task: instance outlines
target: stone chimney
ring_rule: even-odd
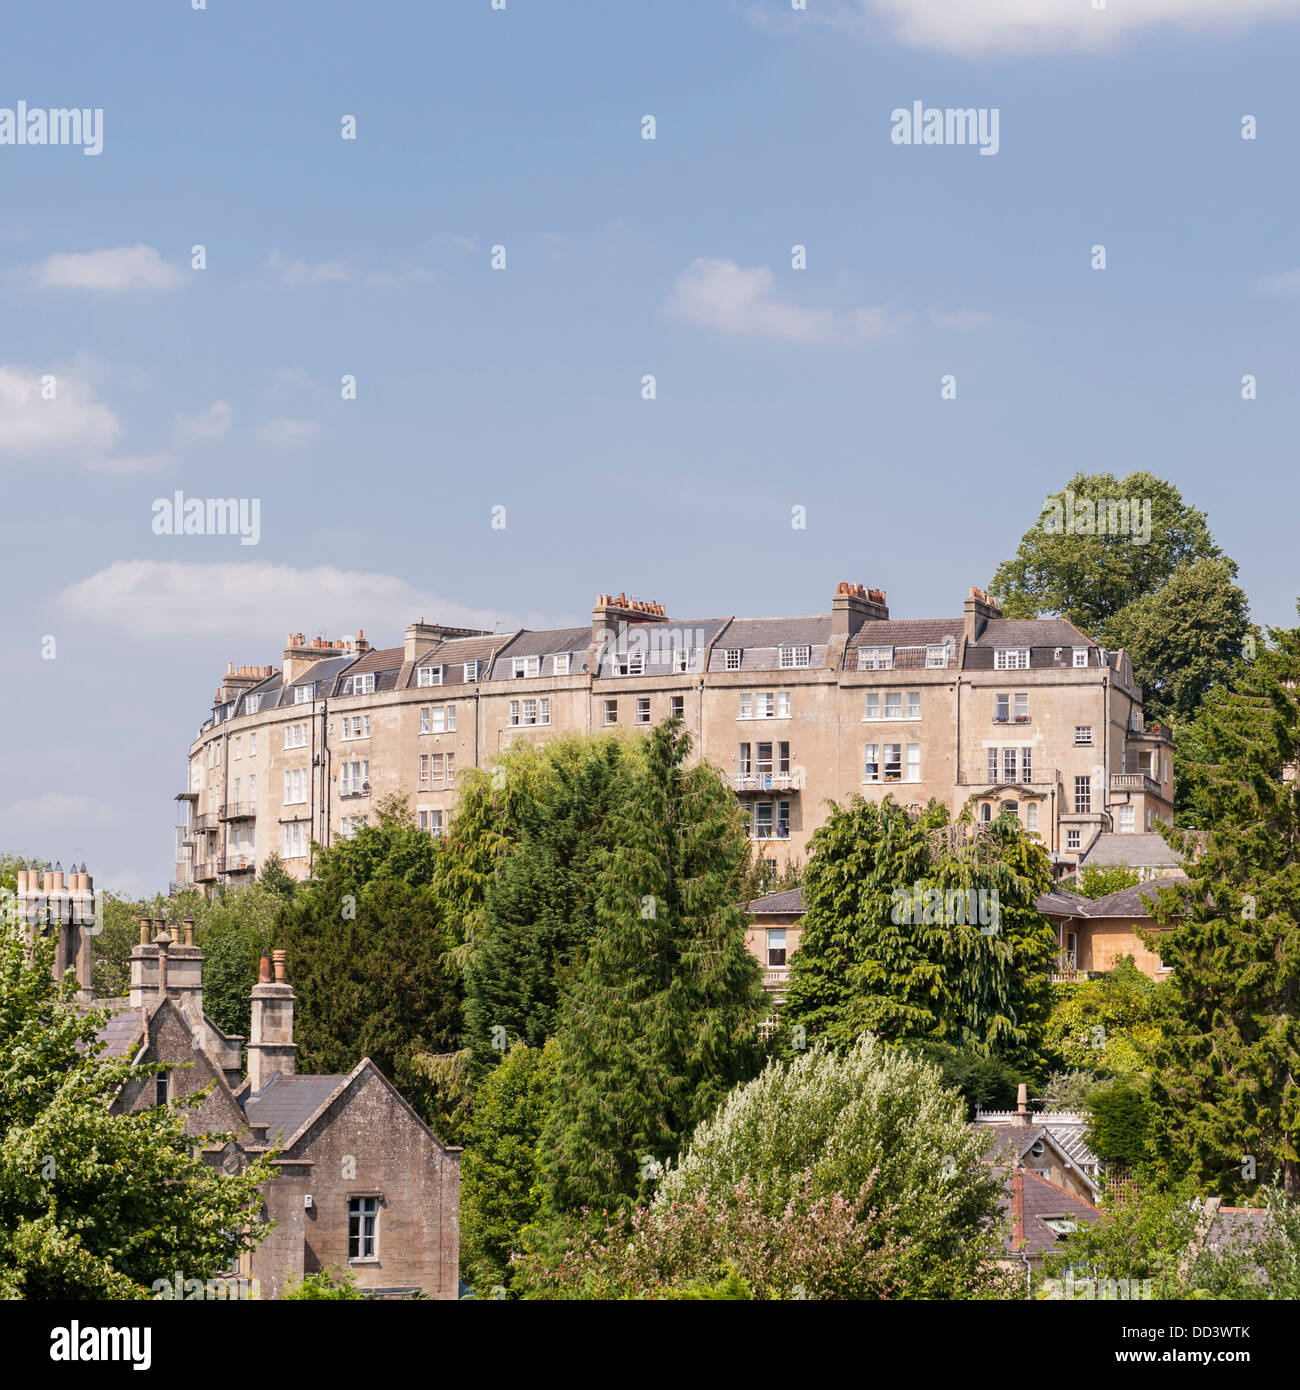
[[[169,932],[161,918],[155,923],[148,917],[141,919],[140,941],[131,951],[129,1004],[133,1008],[148,1007],[164,996],[170,998],[194,1025],[200,1024],[203,1016],[202,951],[194,943],[193,917],[186,918],[182,927]]]
[[[226,673],[222,680],[219,696],[222,703],[235,698],[240,694],[255,687],[274,673],[274,668],[270,666],[235,665],[228,662]]]
[[[882,590],[866,589],[863,585],[840,581],[833,599],[831,640],[846,643],[853,637],[867,620],[888,620],[887,594]]]
[[[454,638],[494,635],[485,630],[451,627],[439,624],[428,624],[422,616],[418,621],[407,626],[405,630],[404,659],[407,663],[414,662],[421,653],[427,651],[433,644]]]
[[[992,603],[985,592],[972,585],[964,606],[964,624],[963,635],[967,645],[974,643],[983,631],[985,624],[988,620],[1003,617],[1002,610]]]
[[[247,1048],[250,1091],[257,1092],[278,1072],[294,1074],[296,1046],[293,1040],[294,991],[285,978],[285,951],[279,950],[262,957],[258,983],[251,992],[252,1005],[251,1028]]]
[[[52,871],[22,870],[17,871],[17,909],[34,936],[43,929],[58,932],[52,972],[56,980],[61,980],[69,970],[75,973],[80,998],[87,1001],[91,998],[92,943],[96,921],[96,905],[92,879],[83,864],[79,870],[74,862],[66,873],[59,864]]]
[[[1029,1106],[1027,1085],[1020,1082],[1017,1092],[1017,1105],[1014,1123],[1019,1126],[1027,1127],[1032,1125],[1032,1116]]]
[[[666,623],[670,620],[662,603],[627,598],[625,594],[621,593],[616,596],[609,594],[598,595],[593,611],[592,626],[592,644],[598,646],[603,645],[619,627],[621,623]]]

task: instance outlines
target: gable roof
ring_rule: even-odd
[[[1078,1197],[1031,1170],[995,1165],[995,1171],[1004,1178],[1003,1212],[1010,1217],[1011,1228],[1005,1247],[1008,1254],[1036,1257],[1052,1251],[1068,1234],[1054,1229],[1048,1222],[1058,1220],[1089,1224],[1100,1219],[1101,1213],[1095,1205]]]
[[[747,906],[750,914],[760,916],[772,914],[779,915],[802,914],[804,910],[801,887],[767,894],[749,902]]]
[[[1104,867],[1127,866],[1135,868],[1163,868],[1180,869],[1182,861],[1158,833],[1130,833],[1104,832],[1097,836],[1080,860],[1080,866],[1093,865]]]

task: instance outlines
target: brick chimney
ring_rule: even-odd
[[[285,978],[286,951],[278,950],[262,957],[258,983],[251,992],[252,1008],[250,1037],[247,1046],[247,1066],[251,1092],[259,1092],[275,1073],[294,1074],[296,1046],[293,1040],[294,991]]]
[[[963,634],[967,645],[974,643],[983,631],[985,623],[990,619],[999,619],[1003,616],[1002,610],[993,603],[985,592],[972,585],[964,606],[964,623]]]
[[[270,666],[235,665],[228,662],[227,671],[222,680],[220,691],[220,701],[225,702],[254,687],[273,674],[274,668]]]
[[[841,581],[838,585],[832,602],[832,616],[831,639],[846,643],[853,637],[867,620],[888,620],[887,594],[882,590],[867,589],[863,585]]]

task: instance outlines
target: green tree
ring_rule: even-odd
[[[1246,637],[1251,631],[1246,593],[1233,582],[1237,567],[1226,558],[1204,558],[1178,566],[1158,590],[1136,596],[1111,618],[1099,635],[1109,648],[1128,650],[1135,677],[1144,691],[1144,712],[1147,718],[1168,722],[1191,717],[1211,689],[1227,680],[1241,657]]]
[[[891,1214],[887,1226],[902,1244],[895,1270],[899,1297],[956,1298],[983,1295],[999,1287],[1001,1192],[999,1180],[983,1159],[984,1137],[968,1123],[961,1101],[942,1086],[938,1070],[908,1052],[865,1034],[842,1056],[819,1044],[791,1062],[771,1061],[759,1077],[730,1094],[715,1116],[697,1129],[680,1161],[665,1174],[651,1206],[657,1214],[705,1195],[712,1211],[724,1211],[744,1183],[772,1217],[807,1198],[856,1197],[870,1183],[870,1204]]]
[[[273,851],[266,858],[256,880],[259,886],[274,893],[283,901],[292,901],[298,890],[299,885],[298,880],[288,873],[279,854]]]
[[[529,1047],[518,1039],[480,1086],[462,1160],[460,1228],[462,1275],[482,1296],[494,1286],[510,1287],[512,1282],[511,1255],[526,1248],[520,1234],[542,1216],[543,1196],[540,1142],[543,1124],[554,1100],[557,1043],[551,1040],[544,1048]]]
[[[622,741],[609,736],[560,738],[538,746],[522,744],[504,754],[493,769],[498,779],[523,783],[513,800],[510,849],[498,857],[495,871],[484,892],[482,913],[465,962],[467,1039],[480,1072],[499,1059],[499,1042],[517,1037],[538,1048],[554,1033],[561,987],[580,964],[594,931],[599,864],[613,846],[613,808],[623,799],[627,758]]]
[[[560,1012],[557,1101],[545,1130],[550,1207],[557,1212],[626,1204],[646,1191],[653,1164],[672,1155],[702,1116],[709,1113],[732,1085],[754,1073],[760,1057],[757,1028],[767,1009],[758,965],[745,946],[745,919],[733,896],[737,870],[744,860],[746,839],[734,795],[711,764],[687,765],[690,738],[675,718],[635,745],[623,799],[614,814],[614,848],[604,857],[597,884],[595,935]]]
[[[26,930],[6,915],[0,934],[0,1297],[11,1299],[135,1299],[151,1297],[151,1285],[181,1269],[188,1280],[213,1278],[260,1238],[260,1187],[271,1175],[270,1163],[260,1159],[240,1175],[226,1176],[204,1165],[185,1129],[186,1106],[114,1114],[109,1109],[114,1094],[125,1082],[159,1069],[105,1058],[94,1034],[108,1019],[107,1009],[80,1010],[74,1003],[75,984],[69,975],[61,985],[53,982],[54,934],[43,934],[32,948]]]
[[[1270,630],[1270,645],[1241,669],[1223,699],[1207,709],[1204,723],[1205,761],[1191,767],[1192,797],[1209,833],[1203,852],[1187,864],[1187,890],[1165,889],[1156,912],[1173,926],[1161,939],[1160,955],[1171,967],[1172,1016],[1164,1024],[1152,1081],[1155,1148],[1170,1171],[1196,1173],[1209,1190],[1227,1196],[1248,1188],[1248,1155],[1262,1177],[1280,1170],[1287,1195],[1300,1197],[1300,786],[1293,776],[1300,752],[1300,630]]]
[[[1090,1116],[1088,1136],[1090,1146],[1099,1157],[1108,1162],[1124,1164],[1130,1168],[1145,1166],[1149,1161],[1148,1138],[1150,1130],[1150,1114],[1146,1082],[1129,1081],[1103,1085],[1092,1092],[1086,1101]]]
[[[1140,872],[1125,864],[1115,865],[1085,865],[1076,878],[1072,891],[1091,899],[1097,899],[1136,885],[1142,881]]]
[[[1133,600],[1158,592],[1180,566],[1202,560],[1222,560],[1224,555],[1211,536],[1204,512],[1185,503],[1177,487],[1143,470],[1118,479],[1111,473],[1076,474],[1060,493],[1049,495],[1036,523],[1023,535],[1015,557],[999,565],[989,587],[990,595],[1010,618],[1032,618],[1048,614],[1064,617],[1086,634],[1099,635]],[[1066,507],[1066,492],[1074,494],[1076,514],[1082,511],[1078,500],[1136,499],[1150,502],[1151,536],[1143,544],[1130,535],[1088,533],[1056,524]],[[1227,560],[1232,578],[1237,568]]]
[[[1144,1073],[1150,1064],[1150,1054],[1160,1038],[1161,1001],[1168,992],[1137,969],[1132,956],[1122,957],[1111,971],[1093,980],[1054,986],[1056,1000],[1046,1030],[1045,1044],[1052,1057],[1064,1067],[1083,1069],[1106,1077],[1135,1077]]]

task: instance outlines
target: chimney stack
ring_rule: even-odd
[[[972,585],[964,606],[964,625],[963,634],[967,645],[973,644],[980,636],[988,619],[999,619],[1003,616],[1002,610],[992,603],[987,593]]]
[[[294,1074],[296,1046],[293,1040],[294,991],[285,978],[285,951],[275,951],[273,957],[265,955],[261,959],[258,984],[251,991],[252,1007],[250,1036],[247,1046],[249,1083],[251,1092],[260,1091],[275,1073]]]
[[[868,590],[863,585],[840,581],[833,599],[831,639],[847,643],[868,620],[886,621],[889,617],[886,592],[882,590]]]
[[[1029,1108],[1027,1087],[1026,1083],[1020,1083],[1017,1092],[1017,1106],[1015,1123],[1020,1126],[1030,1126],[1032,1122],[1032,1116]]]
[[[96,922],[96,906],[92,877],[74,862],[66,874],[59,866],[48,872],[31,869],[17,871],[16,907],[21,920],[30,927],[33,939],[45,928],[57,933],[52,971],[55,979],[61,981],[70,970],[74,973],[80,999],[88,1002],[92,996],[91,976],[93,935]]]

